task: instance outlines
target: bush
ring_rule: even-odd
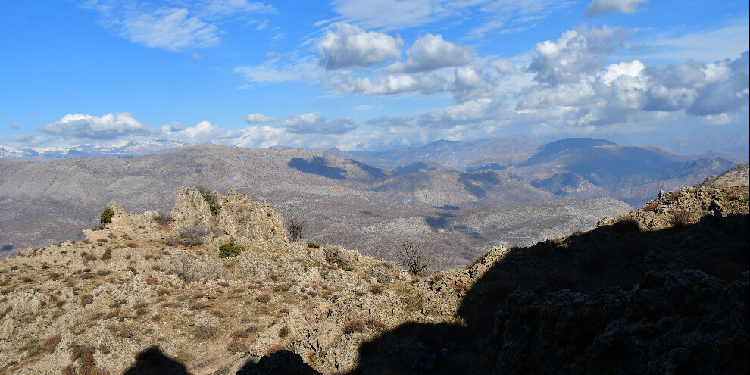
[[[621,233],[638,232],[641,230],[640,223],[635,217],[629,215],[625,215],[618,218],[617,219],[612,226],[616,230]]]
[[[320,245],[314,242],[307,242],[307,247],[310,248],[320,248]]]
[[[691,223],[692,216],[689,212],[682,210],[681,210],[674,213],[673,214],[670,220],[671,224],[675,227],[679,227],[684,226]]]
[[[184,226],[179,229],[177,235],[170,237],[165,240],[166,244],[172,246],[178,245],[191,246],[200,246],[203,242],[202,237],[206,235],[209,231],[205,227],[195,224],[188,226]]]
[[[102,230],[103,229],[105,225],[111,223],[114,212],[110,207],[106,207],[108,208],[105,208],[100,217],[100,222]]]
[[[174,220],[170,215],[167,215],[159,214],[154,217],[154,221],[159,225],[163,226],[167,226],[171,224]]]
[[[241,252],[245,250],[244,246],[235,244],[233,237],[230,237],[229,243],[222,244],[219,248],[220,252],[219,257],[223,258],[230,257],[234,257],[238,256]]]
[[[398,259],[401,264],[407,269],[407,271],[413,275],[419,275],[425,273],[431,266],[433,262],[433,258],[427,253],[421,245],[412,241],[406,240],[395,245]]]

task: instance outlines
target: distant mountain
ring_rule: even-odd
[[[605,140],[587,139],[566,139],[541,146],[537,153],[522,163],[509,166],[506,170],[530,181],[531,185],[559,196],[573,198],[613,197],[635,206],[643,204],[658,190],[673,190],[692,185],[708,176],[724,172],[735,164],[731,161],[717,157],[710,158],[690,157],[649,146],[619,146]]]
[[[127,141],[112,145],[90,145],[86,144],[70,147],[42,148],[24,148],[0,147],[0,158],[33,159],[47,160],[71,158],[98,157],[107,157],[126,158],[150,154],[154,153],[188,146],[189,144],[182,142],[167,140],[155,140],[151,141]]]
[[[507,164],[514,161],[519,153],[524,155],[534,150],[542,144],[538,141],[522,138],[491,138],[478,140],[456,141],[439,140],[420,147],[410,147],[384,151],[354,151],[346,152],[336,149],[330,149],[325,152],[339,157],[358,160],[365,163],[385,169],[391,170],[411,164],[421,162],[436,162],[458,170],[496,162]]]
[[[302,149],[247,149],[205,144],[129,158],[81,158],[39,162],[0,158],[0,247],[12,251],[31,245],[40,246],[80,236],[81,229],[95,226],[104,207],[113,199],[131,211],[154,210],[168,214],[178,187],[199,184],[225,193],[230,189],[250,194],[253,198],[271,203],[281,212],[303,216],[308,224],[303,238],[313,241],[345,245],[380,258],[392,258],[393,242],[405,238],[421,241],[440,255],[443,267],[451,267],[466,263],[477,255],[477,250],[499,243],[510,245],[534,243],[550,236],[560,236],[573,230],[589,228],[604,216],[613,216],[631,210],[627,204],[611,199],[557,202],[558,197],[532,186],[524,179],[505,171],[486,171],[474,173],[440,170],[395,174],[359,161],[343,159],[321,152]],[[518,232],[517,219],[529,223],[529,211],[517,203],[538,202],[534,212],[544,213],[543,228],[531,225]],[[483,217],[494,217],[499,210],[505,214],[503,223],[470,226],[470,222],[484,223]]]

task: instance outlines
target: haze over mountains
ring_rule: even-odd
[[[340,244],[377,257],[393,258],[393,241],[407,237],[424,243],[444,260],[443,268],[462,264],[493,245],[526,245],[592,226],[603,217],[621,214],[642,203],[661,190],[674,190],[697,183],[705,177],[725,171],[736,163],[720,157],[687,157],[653,147],[641,146],[619,146],[602,139],[566,139],[546,144],[526,139],[490,139],[464,142],[439,141],[423,147],[377,152],[312,151],[303,149],[243,149],[209,144],[187,147],[131,158],[80,158],[41,162],[0,158],[0,244],[5,253],[31,246],[41,246],[80,236],[80,230],[94,226],[102,209],[114,199],[130,210],[156,209],[167,214],[177,188],[184,185],[201,185],[224,192],[233,188],[274,204],[279,211],[303,216],[308,221],[304,237],[318,242]]]

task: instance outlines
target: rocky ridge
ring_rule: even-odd
[[[179,374],[282,373],[289,362],[297,373],[446,373],[642,373],[646,371],[681,373],[694,369],[717,373],[747,373],[748,322],[748,187],[688,187],[676,192],[666,192],[637,211],[601,221],[595,229],[521,248],[494,248],[468,266],[424,276],[409,275],[397,265],[336,246],[290,242],[283,234],[283,221],[265,205],[237,192],[226,196],[193,188],[181,188],[172,211],[175,221],[161,220],[155,211],[128,215],[118,204],[109,204],[115,214],[104,229],[84,231],[85,239],[22,252],[0,262],[0,365],[12,373],[56,372],[79,373],[136,373],[156,363],[168,364]],[[166,245],[184,229],[204,227],[200,246]],[[246,249],[234,258],[219,258],[218,248],[232,238]]]

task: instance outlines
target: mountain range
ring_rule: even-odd
[[[304,237],[317,242],[343,245],[379,258],[394,259],[393,243],[407,237],[432,247],[444,263],[437,266],[445,269],[466,263],[482,251],[496,245],[523,246],[591,227],[604,217],[617,216],[642,203],[661,190],[675,190],[731,168],[735,162],[719,157],[690,157],[647,146],[618,146],[606,140],[585,139],[566,139],[546,144],[520,139],[501,139],[460,142],[441,141],[422,147],[375,153],[346,153],[336,149],[325,152],[288,148],[250,149],[204,144],[125,158],[72,158],[43,161],[0,158],[0,245],[6,254],[30,246],[42,246],[79,236],[81,229],[95,226],[100,212],[111,200],[119,201],[129,210],[155,209],[166,214],[179,186],[201,185],[224,192],[231,188],[272,204],[281,214],[301,217],[306,224]],[[145,145],[131,144],[118,148],[123,154],[130,146],[145,151]]]

